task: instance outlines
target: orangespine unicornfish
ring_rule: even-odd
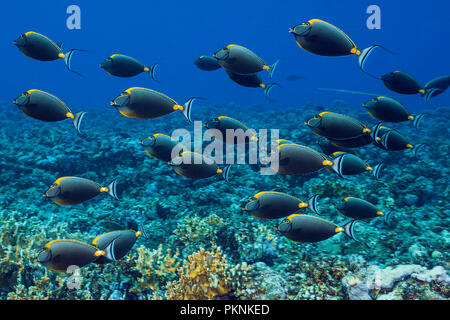
[[[377,134],[377,132],[381,132],[381,126],[380,129],[376,129],[376,131],[373,136],[374,141],[374,145],[382,149],[389,151],[398,151],[412,149],[415,157],[419,159],[419,152],[423,147],[428,146],[425,144],[419,144],[415,146],[409,143],[408,139],[399,132],[393,129],[386,128],[383,134]],[[380,124],[377,125],[379,128]]]
[[[377,77],[367,72],[364,67],[366,60],[375,48],[379,47],[389,52],[387,49],[379,45],[374,45],[359,51],[355,44],[343,31],[331,24],[322,20],[317,19],[313,19],[300,24],[290,29],[289,32],[293,34],[298,45],[303,49],[311,53],[323,56],[330,56],[334,57],[338,56],[357,55],[360,69],[365,73],[373,77],[377,78]]]
[[[393,99],[388,97],[380,96],[364,103],[363,106],[367,109],[369,114],[374,118],[384,122],[393,122],[395,123],[407,121],[413,121],[414,126],[418,129],[418,127],[424,115],[423,113],[413,116],[408,110],[408,109],[399,102]]]
[[[73,205],[85,202],[97,196],[102,193],[106,193],[116,200],[118,199],[116,189],[117,180],[112,181],[106,188],[93,181],[88,179],[77,177],[68,177],[62,177],[56,180],[49,189],[45,192],[43,196],[51,200],[56,204],[63,205]]]
[[[123,77],[132,77],[137,75],[143,72],[147,72],[152,79],[156,81],[155,74],[156,68],[159,64],[153,64],[148,67],[139,61],[134,58],[125,55],[119,54],[114,54],[109,57],[103,61],[100,65],[101,68],[105,70],[109,74],[114,76]]]
[[[194,64],[200,69],[206,71],[213,71],[221,68],[220,64],[219,64],[217,59],[215,57],[207,56],[202,55],[194,61]]]
[[[333,165],[333,162],[329,160],[321,153],[311,148],[302,145],[294,144],[283,144],[278,146],[279,158],[278,165],[276,166],[272,165],[271,168],[276,172],[280,174],[295,175],[301,175],[308,174]]]
[[[202,98],[194,97],[187,100],[183,105],[179,105],[176,101],[161,93],[150,89],[137,87],[133,87],[126,90],[113,100],[110,105],[116,108],[124,117],[139,119],[154,119],[177,111],[181,111],[188,121],[192,123],[191,116],[191,109],[193,101],[197,99],[204,99]]]
[[[36,89],[32,89],[25,92],[14,100],[13,103],[18,106],[21,112],[27,116],[35,119],[47,122],[56,122],[65,120],[70,118],[79,134],[80,132],[80,124],[86,112],[73,113],[62,101],[52,94]]]
[[[377,175],[375,175],[375,168],[373,168],[368,164],[357,156],[353,154],[342,152],[336,152],[331,155],[333,156],[332,161],[333,163],[330,168],[340,176],[340,177],[345,178],[350,175],[355,175],[367,172],[371,172],[378,180],[381,167],[379,164],[376,168],[378,170],[376,171]]]
[[[250,50],[242,46],[234,44],[231,44],[214,53],[214,57],[218,60],[219,65],[228,71],[239,74],[254,74],[261,71],[266,70],[268,71],[270,77],[272,77],[279,60],[271,65],[267,65],[260,57]]]
[[[161,133],[157,133],[150,137],[144,138],[138,143],[143,147],[145,151],[149,156],[165,162],[168,162],[172,160],[172,149],[180,143],[169,136]]]
[[[371,203],[365,200],[353,197],[348,197],[344,199],[345,200],[334,207],[345,216],[352,219],[361,220],[371,219],[376,217],[383,216],[386,224],[390,225],[390,218],[392,211],[384,213]]]
[[[323,112],[308,120],[305,124],[311,129],[314,134],[333,140],[351,140],[370,133],[370,129],[358,121],[348,116],[332,112]]]
[[[434,79],[428,82],[425,86],[425,91],[424,98],[427,103],[428,103],[430,99],[442,93],[446,90],[447,90],[450,85],[450,75],[445,75],[447,76],[442,76]]]
[[[30,31],[23,34],[17,39],[14,41],[14,45],[16,45],[21,52],[26,56],[40,61],[52,61],[60,59],[64,59],[66,66],[68,70],[82,76],[81,74],[75,71],[71,67],[71,62],[72,56],[75,51],[87,51],[80,49],[70,49],[67,53],[63,53],[61,46],[54,42],[48,37],[33,31]]]
[[[222,137],[219,136],[214,138],[218,139],[222,138],[222,141],[226,141],[228,143],[232,143],[226,140],[227,134],[227,130],[231,130],[235,131],[240,129],[245,133],[247,132],[250,136],[241,142],[246,142],[249,140],[254,141],[258,141],[257,137],[256,132],[246,131],[250,129],[244,124],[238,120],[227,116],[220,116],[207,122],[204,126],[208,129],[216,129],[220,131],[222,135]],[[234,139],[233,143],[238,143],[240,139]]]
[[[370,134],[364,134],[357,137],[343,140],[338,140],[328,139],[332,145],[338,148],[359,148],[368,145],[372,143],[372,140]]]
[[[229,182],[229,172],[231,167],[229,164],[222,169],[211,159],[204,156],[195,152],[185,151],[168,163],[174,170],[178,174],[187,178],[196,179],[202,179],[209,178],[214,176],[219,175],[227,182]]]
[[[313,212],[320,215],[320,214],[317,208],[318,195],[311,197],[306,203],[297,198],[284,193],[272,191],[264,191],[253,196],[252,200],[247,203],[243,209],[243,211],[247,212],[254,217],[258,219],[277,219],[285,217],[295,213],[304,208],[308,208]]]
[[[395,92],[402,94],[425,94],[425,90],[415,78],[408,74],[404,72],[400,71],[394,71],[387,74],[381,76],[382,81],[387,88]]]
[[[354,226],[358,220],[353,220],[347,223],[342,227],[335,224],[322,218],[308,215],[294,214],[285,219],[278,225],[277,230],[288,239],[299,242],[313,243],[323,241],[332,237],[339,233],[344,232],[347,236],[356,241],[361,243],[363,243],[354,237]]]
[[[47,243],[37,256],[37,261],[50,270],[55,271],[67,271],[68,267],[75,266],[80,268],[101,258],[111,261],[114,261],[114,257],[111,255],[114,250],[114,240],[106,247],[102,250],[96,247],[79,241],[67,239],[58,239]]]
[[[354,153],[354,151],[350,148],[340,147],[332,143],[332,141],[326,138],[322,138],[322,139],[316,141],[316,142],[324,154],[328,156],[336,152],[342,151],[340,152]]]
[[[260,75],[256,73],[257,74],[240,74],[231,72],[227,70],[226,71],[226,72],[229,78],[233,81],[240,85],[247,87],[258,88],[263,88],[264,90],[265,97],[268,98],[270,92],[274,86],[280,86],[276,83],[264,84],[262,79]]]
[[[131,250],[139,236],[143,236],[147,239],[147,235],[145,232],[142,223],[137,230],[122,230],[112,231],[98,236],[93,240],[92,245],[96,247],[101,250],[107,250],[107,248],[111,248],[109,256],[110,258],[103,256],[93,262],[97,264],[103,264],[120,260]],[[114,244],[112,247],[110,246],[113,242]]]

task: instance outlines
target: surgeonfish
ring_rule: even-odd
[[[163,94],[153,90],[139,87],[132,87],[123,92],[110,103],[110,105],[116,108],[124,117],[139,119],[154,119],[177,111],[181,111],[188,121],[191,122],[191,107],[194,100],[200,98],[189,98],[183,105],[179,105],[176,101]]]
[[[384,122],[392,122],[397,123],[411,120],[417,129],[424,115],[423,113],[413,116],[408,110],[408,109],[399,102],[393,99],[388,97],[381,96],[365,102],[363,106],[367,109],[369,114],[374,118],[380,120]]]
[[[104,250],[110,246],[114,242],[113,250],[110,251],[111,258],[101,256],[93,262],[97,264],[103,264],[120,260],[131,250],[135,243],[138,237],[142,235],[147,238],[147,236],[141,224],[138,231],[132,230],[122,230],[112,231],[98,236],[92,241],[92,245],[96,247],[100,250]]]
[[[323,56],[341,56],[354,55],[358,56],[359,66],[362,71],[370,76],[375,77],[367,72],[364,67],[367,58],[375,48],[380,47],[387,51],[387,49],[379,45],[374,45],[362,50],[358,50],[354,42],[342,31],[330,23],[317,19],[313,19],[300,24],[290,29],[289,32],[293,34],[298,45],[303,49],[311,53]]]
[[[264,84],[262,79],[260,75],[258,73],[252,74],[240,74],[231,72],[227,70],[226,71],[226,72],[229,78],[233,81],[240,85],[247,87],[258,88],[263,88],[265,97],[268,98],[270,92],[274,86],[278,86],[278,84],[276,83]]]
[[[144,149],[149,156],[165,162],[168,162],[172,160],[172,149],[180,143],[169,136],[161,133],[157,133],[152,136],[142,139],[139,143]]]
[[[252,200],[247,203],[243,209],[243,211],[247,212],[254,217],[258,219],[277,219],[285,217],[295,213],[304,208],[308,208],[313,212],[320,215],[320,214],[317,208],[318,195],[313,196],[306,203],[297,198],[284,193],[272,191],[263,191],[265,192],[260,192],[253,196]]]
[[[62,101],[52,94],[36,89],[32,89],[25,92],[14,100],[13,103],[17,105],[21,112],[27,116],[35,119],[47,122],[56,122],[65,120],[71,118],[76,129],[80,134],[80,124],[86,112],[73,113]]]
[[[215,57],[207,56],[202,55],[194,61],[194,64],[200,69],[206,71],[212,71],[222,68]]]
[[[395,92],[402,94],[425,94],[425,90],[421,85],[415,78],[408,74],[402,71],[394,71],[387,74],[381,76],[382,81],[387,88]]]
[[[338,140],[328,139],[332,145],[338,148],[359,148],[368,145],[372,143],[372,139],[370,135],[370,134],[367,133],[354,138],[351,138],[343,140]]]
[[[50,270],[55,271],[67,271],[69,266],[75,266],[80,268],[97,260],[100,258],[111,261],[115,261],[112,254],[114,250],[115,241],[112,241],[102,250],[94,246],[74,240],[66,239],[59,239],[47,243],[38,255],[37,260],[38,262]]]
[[[155,75],[156,68],[158,64],[153,64],[148,67],[139,61],[132,57],[120,54],[113,54],[102,62],[99,66],[103,69],[109,74],[114,76],[123,77],[132,77],[137,75],[143,72],[147,72],[153,80],[156,80]]]
[[[278,146],[279,158],[278,167],[270,166],[274,171],[280,174],[295,175],[303,175],[317,171],[325,167],[332,166],[333,162],[327,159],[324,155],[317,151],[306,146],[295,144],[283,144]]]
[[[332,160],[333,164],[329,167],[341,177],[344,178],[347,176],[360,174],[366,172],[371,172],[378,180],[380,171],[383,165],[382,163],[379,164],[372,168],[371,166],[357,156],[353,154],[342,152],[336,152],[331,155],[333,156]]]
[[[97,196],[102,193],[106,193],[115,199],[118,199],[116,189],[117,180],[113,180],[106,188],[91,180],[83,178],[70,176],[68,177],[62,177],[56,180],[44,194],[43,196],[51,200],[56,204],[63,205],[73,205],[85,202]]]
[[[266,70],[268,71],[270,77],[272,77],[279,60],[271,65],[267,65],[260,57],[250,50],[242,46],[234,44],[231,44],[214,53],[214,57],[218,60],[219,65],[228,71],[235,73],[242,74],[254,74],[261,71]]]
[[[177,174],[188,178],[197,179],[203,179],[212,177],[220,174],[225,181],[229,182],[229,171],[232,166],[226,166],[222,169],[211,159],[206,157],[201,154],[193,152],[188,151],[184,151],[177,157],[171,161],[169,163]]]
[[[362,220],[371,219],[380,216],[384,216],[384,220],[386,224],[390,225],[390,218],[392,211],[385,213],[380,210],[373,204],[365,200],[359,198],[351,197],[345,197],[344,201],[335,206],[337,210],[347,217],[358,220]]]
[[[445,75],[447,76],[442,76],[434,79],[428,82],[425,86],[425,91],[424,98],[427,103],[428,103],[430,99],[444,92],[450,85],[450,75]]]
[[[393,129],[381,126],[381,123],[379,123],[373,129],[372,134],[373,144],[378,147],[385,150],[390,151],[399,151],[403,150],[412,149],[414,153],[414,156],[418,158],[419,151],[427,144],[419,144],[415,146],[411,145],[408,139],[403,135],[399,132]]]
[[[232,142],[227,141],[227,130],[232,130],[234,132],[240,129],[245,133],[250,129],[247,126],[238,120],[227,116],[220,116],[207,122],[204,126],[208,129],[217,129],[222,133],[222,137],[218,136],[214,138],[228,143]],[[243,137],[242,142],[246,142],[248,138],[252,141],[258,141],[258,139],[255,132],[248,131],[250,135],[245,137],[246,139]],[[240,141],[236,137],[232,143],[239,143]]]
[[[305,124],[311,129],[314,134],[333,140],[349,140],[357,138],[366,134],[370,133],[370,129],[358,121],[348,116],[332,112],[323,112],[308,120]]]
[[[24,55],[31,58],[41,61],[52,61],[60,59],[64,59],[66,66],[68,70],[77,74],[81,76],[81,74],[71,69],[71,62],[72,56],[75,51],[85,51],[87,50],[75,49],[70,49],[67,53],[63,53],[61,48],[61,44],[57,44],[47,37],[34,31],[30,31],[23,34],[17,39],[13,42]]]
[[[311,243],[323,241],[336,235],[343,232],[349,237],[357,242],[361,242],[354,237],[354,226],[358,220],[352,220],[341,227],[331,222],[315,216],[297,214],[293,214],[285,219],[278,225],[277,230],[288,239],[298,242],[302,242]]]

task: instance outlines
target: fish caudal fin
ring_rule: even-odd
[[[70,51],[64,54],[64,59],[67,69],[72,72],[82,77],[84,76],[82,74],[77,72],[73,70],[72,70],[71,66],[71,62],[73,54],[76,51],[86,51],[88,50],[76,49],[71,49]]]
[[[321,214],[318,210],[318,199],[321,197],[317,194],[313,196],[308,200],[308,208],[313,212],[319,215],[321,215]]]
[[[264,89],[264,94],[266,98],[269,98],[269,96],[271,89],[275,86],[280,86],[276,83],[271,83],[267,85],[266,85]]]
[[[393,211],[391,210],[385,214],[384,217],[384,222],[389,226],[391,226],[390,219],[391,215]]]
[[[191,116],[191,108],[194,100],[199,99],[203,99],[205,98],[193,97],[189,99],[183,104],[183,111],[182,109],[183,114],[189,122],[190,123],[192,123]]]
[[[354,227],[358,221],[359,220],[352,220],[344,225],[343,227],[344,229],[344,233],[349,237],[355,241],[365,245],[368,247],[369,247],[367,244],[357,239],[354,235]]]
[[[78,133],[81,133],[80,129],[80,125],[83,118],[86,112],[78,112],[74,114],[73,113],[73,118],[72,120],[75,127]]]
[[[414,157],[417,157],[415,158],[420,159],[419,154],[422,149],[427,146],[428,146],[427,144],[423,143],[421,144],[419,144],[414,147]]]
[[[107,189],[108,189],[107,193],[116,200],[118,200],[116,187],[117,183],[117,179],[115,179],[108,185]]]
[[[384,163],[382,162],[373,167],[373,171],[372,172],[375,178],[378,179],[379,179],[379,177],[382,167],[383,169]]]
[[[376,79],[380,79],[380,78],[367,72],[365,69],[365,63],[367,59],[373,51],[373,50],[377,48],[381,48],[388,52],[392,54],[394,54],[393,52],[380,45],[373,45],[373,46],[363,49],[358,56],[358,61],[361,71],[372,77]]]
[[[155,78],[156,68],[159,65],[156,63],[154,64],[152,64],[149,68],[148,66],[148,71],[147,71],[152,79],[152,80],[157,81],[156,76]]]
[[[421,113],[417,115],[414,118],[413,123],[415,128],[419,130],[419,127],[422,120],[425,115],[425,113]]]
[[[343,174],[343,161],[346,154],[342,154],[333,159],[332,162],[331,169],[341,177],[341,178],[346,179],[347,179]]]
[[[231,167],[231,165],[228,165],[224,167],[222,171],[222,175],[223,179],[227,182],[229,182],[229,174]]]
[[[428,104],[430,99],[434,96],[438,94],[443,91],[443,90],[436,88],[431,88],[427,90],[426,91],[423,95],[423,97],[426,103]]]
[[[269,66],[268,71],[269,75],[272,79],[273,76],[273,73],[275,70],[280,60],[277,60],[277,61]]]
[[[145,231],[144,226],[141,222],[138,226],[138,230],[144,238],[148,239],[148,236],[146,232]]]
[[[103,256],[108,260],[112,262],[116,262],[117,261],[115,255],[114,250],[115,252],[115,243],[116,239],[115,239],[103,250],[105,253]]]

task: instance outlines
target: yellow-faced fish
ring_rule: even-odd
[[[97,196],[102,193],[106,193],[115,199],[119,199],[117,197],[116,189],[117,179],[110,183],[107,187],[103,187],[99,184],[93,181],[84,178],[74,177],[61,177],[55,181],[49,189],[45,192],[43,196],[51,200],[55,203],[61,205],[72,205],[85,202]]]
[[[344,201],[335,206],[337,210],[347,217],[358,220],[363,220],[375,218],[375,217],[384,216],[384,220],[386,224],[390,225],[390,218],[392,211],[385,213],[380,210],[373,204],[365,200],[353,197],[346,197]]]
[[[398,93],[403,94],[425,94],[425,90],[415,78],[408,74],[402,71],[394,71],[387,74],[381,76],[381,79],[386,87],[391,90]]]
[[[303,175],[317,171],[325,167],[332,166],[333,162],[328,160],[324,155],[317,151],[308,147],[296,144],[283,144],[278,146],[279,158],[278,168],[272,164],[271,167],[274,171],[280,174],[297,175]]]
[[[229,182],[229,171],[232,166],[226,166],[222,169],[212,160],[198,153],[187,151],[181,153],[181,155],[169,162],[169,165],[173,167],[174,171],[178,174],[185,177],[195,179],[203,179],[212,177],[220,174],[225,181]]]
[[[424,115],[423,113],[414,116],[410,113],[408,109],[399,102],[391,98],[381,96],[365,102],[363,106],[367,109],[369,114],[374,118],[380,120],[384,122],[396,122],[413,121],[414,125],[417,129]]]
[[[96,247],[100,250],[104,250],[110,246],[114,242],[113,250],[110,251],[111,257],[109,258],[102,256],[98,259],[94,261],[97,264],[103,264],[111,262],[120,260],[131,250],[135,243],[138,237],[142,235],[147,237],[141,224],[138,231],[132,230],[121,230],[109,232],[98,236],[93,240],[92,245]]]
[[[213,71],[221,68],[221,67],[215,57],[208,56],[204,56],[202,55],[194,61],[194,64],[200,69],[206,71]]]
[[[231,44],[213,54],[216,59],[217,59],[219,64],[225,69],[231,72],[239,74],[254,74],[261,71],[266,70],[268,71],[270,77],[272,77],[274,71],[279,61],[279,59],[271,65],[267,65],[260,57],[250,50],[242,46],[234,44]]]
[[[139,143],[145,150],[145,151],[149,156],[165,162],[168,162],[172,160],[172,149],[180,143],[169,136],[161,133],[157,133],[150,137],[141,140]]]
[[[341,227],[331,222],[318,217],[306,215],[294,214],[282,221],[277,228],[278,231],[287,238],[294,241],[299,242],[313,243],[322,241],[332,237],[342,232],[355,241],[361,242],[355,238],[353,230],[357,220],[352,220]]]
[[[123,115],[128,118],[145,119],[154,119],[177,111],[181,111],[188,121],[191,122],[191,107],[194,100],[200,98],[191,98],[182,105],[179,105],[177,102],[165,95],[156,91],[149,89],[137,87],[133,87],[126,90],[111,102],[110,105],[114,107]]]
[[[430,99],[444,92],[450,85],[450,75],[445,75],[447,76],[442,76],[434,79],[428,82],[425,86],[425,93],[424,98],[427,103],[428,103]]]
[[[374,45],[359,51],[354,42],[342,31],[330,23],[317,19],[313,19],[291,28],[289,32],[293,34],[298,45],[303,49],[311,53],[323,56],[338,56],[357,55],[360,69],[367,74],[364,68],[365,63],[367,58],[375,48],[380,47],[387,51],[389,51],[380,45]]]
[[[114,54],[109,57],[103,61],[100,65],[101,68],[105,70],[109,74],[114,76],[123,77],[132,77],[137,75],[143,72],[147,72],[154,81],[156,68],[158,64],[153,64],[148,67],[139,61],[132,57],[120,54]]]
[[[252,74],[240,74],[231,72],[227,70],[226,71],[226,72],[229,78],[233,81],[240,85],[247,87],[258,88],[263,88],[265,97],[268,98],[270,92],[274,86],[278,86],[278,84],[276,83],[264,84],[264,83],[261,77],[258,73]]]
[[[249,128],[244,124],[238,120],[227,116],[220,116],[207,122],[204,126],[209,129],[217,129],[222,133],[222,137],[218,136],[214,138],[222,141],[226,141],[227,134],[227,130],[232,130],[234,135],[234,131],[241,129],[245,134]],[[249,131],[250,136],[248,138],[252,141],[257,141],[258,139],[255,132],[253,133]],[[233,143],[237,143],[236,138]]]
[[[336,152],[331,155],[333,156],[332,161],[333,163],[331,167],[332,170],[337,173],[340,177],[345,178],[350,175],[355,175],[367,172],[371,172],[378,180],[383,163],[381,163],[373,167],[373,168],[359,157],[353,154],[342,152]]]
[[[13,103],[18,106],[21,112],[27,116],[35,119],[47,122],[56,122],[65,120],[70,118],[76,129],[80,134],[80,124],[86,112],[73,113],[62,101],[52,94],[36,89],[32,89],[25,92],[14,100]]]
[[[69,266],[75,266],[80,268],[95,261],[101,257],[107,260],[114,261],[113,257],[111,254],[114,249],[114,241],[102,250],[94,246],[74,240],[64,239],[60,239],[49,242],[45,245],[42,251],[38,254],[37,261],[50,270],[55,271],[66,271]]]
[[[72,56],[75,51],[86,51],[79,49],[70,49],[67,53],[63,53],[61,48],[61,44],[58,45],[49,38],[43,35],[33,31],[30,31],[23,34],[17,39],[13,42],[24,55],[31,58],[41,61],[51,61],[60,59],[64,59],[66,66],[68,70],[77,74],[82,75],[71,69],[71,62]]]
[[[317,203],[319,196],[315,195],[306,202],[304,202],[293,196],[284,193],[272,191],[265,191],[256,194],[245,206],[243,210],[258,219],[277,219],[285,217],[295,213],[304,208],[308,208],[313,212],[320,215],[320,214],[317,208]]]
[[[348,116],[332,112],[323,112],[308,120],[306,124],[314,134],[333,140],[351,140],[368,134],[371,131],[367,127],[358,121]]]

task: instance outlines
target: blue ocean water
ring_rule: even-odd
[[[362,49],[378,43],[396,54],[378,49],[367,59],[366,70],[379,75],[399,69],[411,74],[423,85],[431,79],[449,74],[450,29],[448,25],[449,2],[387,1],[253,1],[78,1],[14,2],[4,3],[0,37],[2,81],[0,99],[3,116],[0,120],[0,209],[2,222],[0,248],[0,299],[183,299],[449,299],[448,267],[449,220],[448,193],[448,91],[434,98],[428,106],[419,95],[402,95],[388,90],[382,82],[361,72],[355,56],[323,57],[301,50],[288,28],[314,18],[325,20],[340,28]],[[129,87],[144,87],[159,91],[181,103],[191,97],[205,97],[192,105],[192,119],[206,121],[221,115],[231,116],[254,128],[280,128],[280,137],[317,148],[317,137],[304,124],[304,119],[325,110],[347,114],[370,126],[376,123],[361,105],[372,96],[323,91],[318,88],[332,88],[373,93],[398,99],[413,113],[426,112],[421,132],[408,123],[392,124],[414,144],[424,143],[429,147],[423,159],[415,159],[410,152],[388,152],[372,146],[358,149],[359,155],[373,166],[383,161],[383,178],[379,182],[369,174],[347,181],[325,170],[305,177],[283,176],[261,177],[247,168],[233,168],[229,185],[220,179],[190,180],[177,175],[164,163],[148,157],[139,145],[139,140],[158,132],[169,134],[176,128],[192,128],[180,113],[148,121],[125,118],[110,106],[110,102]],[[290,193],[305,201],[315,193],[321,196],[320,205],[327,219],[340,226],[349,221],[333,209],[336,202],[348,196],[362,197],[393,212],[393,226],[385,226],[381,218],[368,226],[358,226],[357,232],[370,249],[340,236],[318,244],[299,244],[288,240],[275,231],[278,221],[262,221],[241,213],[241,207],[256,193],[269,190]],[[118,227],[126,228],[136,221],[143,224],[150,237],[139,240],[124,261],[104,266],[90,265],[82,270],[83,287],[80,291],[61,290],[60,275],[36,263],[36,256],[48,241],[66,238],[90,242],[98,235]],[[209,72],[199,70],[192,62],[201,55],[210,55],[229,44],[239,44],[252,50],[269,64],[280,60],[271,80],[266,71],[261,73],[265,83],[278,82],[271,92],[272,101],[265,98],[262,89],[242,87],[229,80],[223,69]],[[47,123],[25,117],[11,101],[31,88],[53,93],[75,111],[88,111],[81,126],[84,135],[77,135],[69,121]],[[42,193],[61,176],[81,176],[105,185],[118,177],[119,201],[102,195],[86,203],[75,206],[60,206],[42,199]],[[72,67],[84,77],[67,71],[63,61],[41,62],[23,56],[12,42],[27,31],[37,31],[62,44],[64,53],[73,48],[88,50],[73,54]],[[145,73],[126,79],[112,76],[100,68],[100,63],[113,54],[129,55],[148,65],[158,63],[155,82]],[[189,272],[188,256],[200,259],[209,254],[217,259],[216,276],[225,282],[213,283]],[[70,30],[66,27],[67,7],[75,4],[81,8],[81,30]],[[381,30],[369,30],[366,25],[370,4],[381,8]],[[357,295],[355,279],[368,279],[367,295]],[[190,286],[204,283],[209,290],[182,295]],[[227,257],[225,265],[217,256],[216,247]],[[377,288],[378,275],[389,284]],[[297,81],[286,80],[289,75],[299,76]],[[233,271],[240,270],[241,278],[237,279]],[[23,291],[33,287],[35,294]],[[96,276],[101,269],[104,278]]]

